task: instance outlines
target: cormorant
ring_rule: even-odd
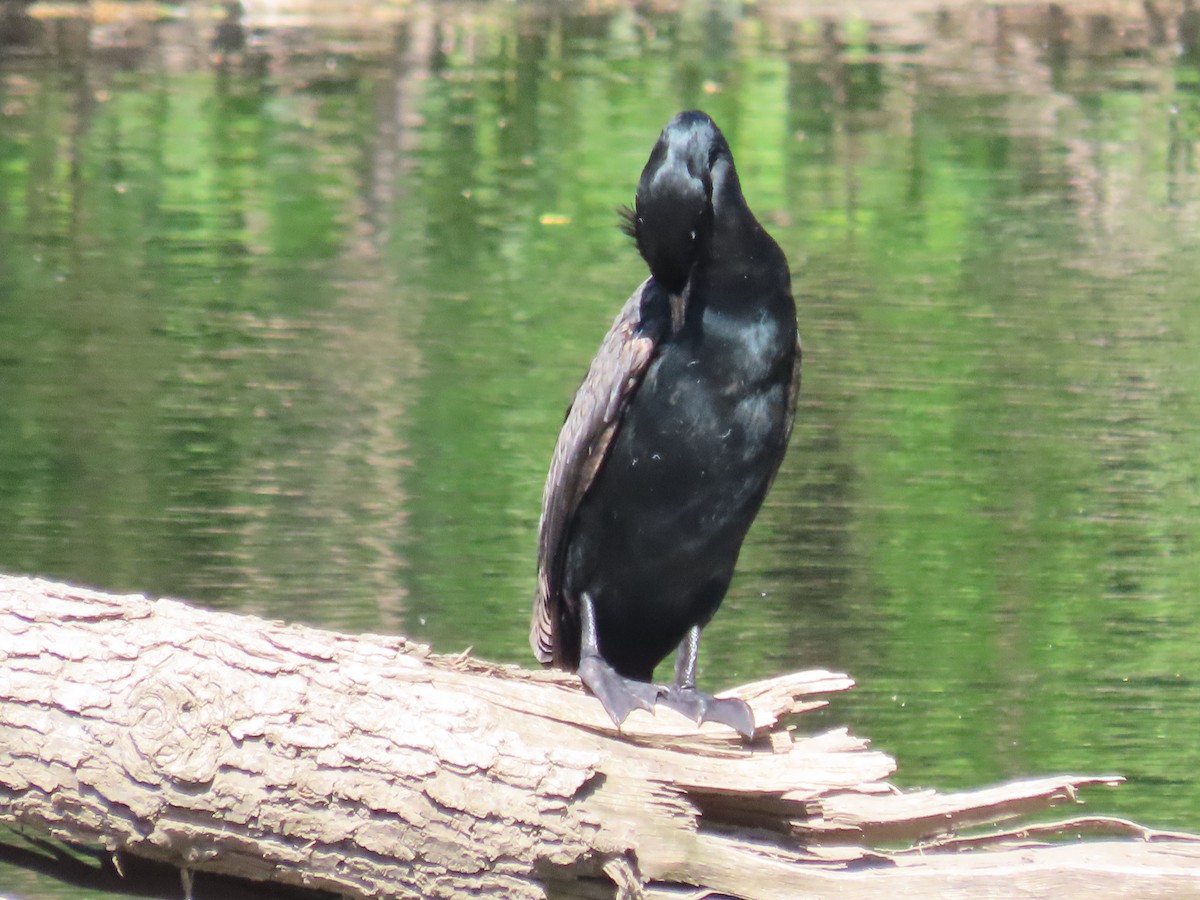
[[[701,111],[684,111],[665,125],[642,173],[626,226],[651,274],[629,298],[606,335],[568,411],[551,460],[539,524],[538,573],[530,640],[539,661],[576,671],[619,726],[631,710],[665,704],[701,721],[721,721],[749,738],[754,731],[751,710],[742,700],[713,698],[694,687],[699,638],[726,593],[742,543],[783,458],[792,427],[799,383],[800,354],[788,264],[782,251],[756,219],[743,196],[729,146],[712,119]],[[650,684],[656,665],[677,647],[674,683],[668,687]]]

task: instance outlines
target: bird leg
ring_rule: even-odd
[[[577,673],[589,690],[599,700],[616,725],[620,726],[631,711],[638,709],[652,710],[655,703],[663,692],[663,688],[656,685],[627,678],[619,674],[600,654],[594,606],[591,596],[585,591],[580,597],[581,653]]]
[[[752,712],[746,702],[737,698],[716,698],[709,694],[696,689],[695,682],[701,627],[693,626],[688,631],[677,650],[674,682],[658,702],[683,714],[699,723],[710,721],[718,722],[731,727],[748,740],[754,735],[754,721]]]

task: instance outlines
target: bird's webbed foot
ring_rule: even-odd
[[[581,659],[577,672],[584,684],[601,703],[616,725],[620,726],[633,709],[653,710],[664,689],[657,685],[624,677],[598,655],[589,655]]]
[[[754,720],[752,711],[746,702],[737,698],[718,698],[689,686],[681,686],[677,684],[669,687],[657,703],[675,710],[699,723],[708,721],[721,723],[734,729],[746,739],[752,738],[754,734]]]
[[[696,671],[701,628],[697,625],[689,629],[678,648],[674,683],[665,692],[659,703],[675,710],[699,723],[710,721],[720,723],[732,728],[749,741],[754,736],[754,717],[749,705],[743,700],[736,698],[718,698],[696,689]]]
[[[585,592],[580,599],[581,653],[577,673],[585,685],[599,700],[616,725],[620,726],[633,709],[653,710],[654,705],[665,690],[657,685],[625,677],[618,673],[600,654],[595,617],[594,600]]]

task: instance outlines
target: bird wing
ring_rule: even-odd
[[[793,428],[801,382],[802,344],[799,332],[797,332],[796,338],[792,377],[789,386],[786,420],[786,432],[784,438],[784,446],[788,446]]]
[[[796,337],[792,372],[788,388],[785,424],[785,429],[782,440],[782,445],[785,452],[789,444],[793,429],[801,383],[802,342],[798,331]],[[769,492],[778,473],[779,465],[771,475],[767,485],[767,491]],[[781,454],[780,463],[782,463],[783,456]]]
[[[560,624],[564,554],[571,522],[605,458],[618,429],[622,412],[635,392],[669,323],[669,316],[664,316],[665,298],[648,278],[627,300],[611,326],[573,400],[553,452],[544,492],[539,528],[537,581],[529,640],[536,657],[544,664],[561,663],[569,653],[563,651]],[[662,310],[653,305],[662,300]]]

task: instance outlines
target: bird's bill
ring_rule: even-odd
[[[681,292],[669,294],[669,302],[671,318],[671,334],[676,334],[682,329],[685,319],[691,284],[690,279]]]

